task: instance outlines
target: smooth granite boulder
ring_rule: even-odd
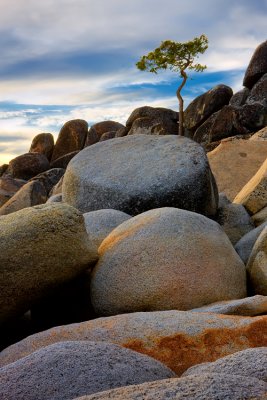
[[[111,342],[150,356],[160,361],[180,375],[190,367],[197,364],[214,361],[227,355],[249,348],[266,346],[267,336],[267,316],[251,317],[229,316],[200,312],[173,311],[131,313],[102,318],[75,324],[60,326],[33,335],[7,348],[0,353],[0,366],[8,364],[28,355],[41,348],[57,342],[82,340]]]
[[[85,341],[73,341],[57,343],[39,350],[18,361],[0,369],[1,399],[10,400],[60,400],[73,399],[78,396],[95,393],[114,388],[162,379],[175,377],[174,373],[168,368],[152,358],[110,343],[105,343]]]
[[[63,201],[75,207],[84,213],[90,211],[109,208],[119,210],[131,215],[139,214],[147,210],[167,206],[186,209],[207,215],[212,215],[216,214],[218,197],[216,183],[210,170],[206,155],[202,147],[193,141],[184,137],[171,135],[162,136],[144,135],[133,135],[122,138],[117,138],[95,144],[84,149],[70,162],[64,176],[63,185]]]
[[[167,399],[184,400],[262,400],[266,399],[265,395],[267,390],[267,383],[256,378],[247,378],[240,375],[235,375],[217,374],[213,374],[207,374],[190,376],[182,378],[177,378],[152,382],[115,389],[92,395],[82,397],[74,400],[105,400],[109,399],[118,400],[165,400]]]
[[[221,300],[227,300],[241,298],[246,296],[246,273],[244,264],[234,250],[229,239],[217,223],[199,214],[175,208],[159,208],[139,215],[121,224],[110,233],[102,243],[98,250],[100,258],[92,273],[91,288],[91,296],[93,307],[98,315],[111,315],[129,312],[178,309],[187,310]]]
[[[1,288],[0,297],[0,322],[4,323],[13,317],[18,316],[29,310],[33,304],[49,291],[56,289],[57,285],[73,278],[86,269],[98,259],[97,250],[88,239],[83,218],[79,211],[68,205],[59,203],[51,203],[24,209],[0,218],[0,284]]]

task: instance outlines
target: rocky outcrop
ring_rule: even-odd
[[[13,317],[21,315],[29,309],[31,305],[49,291],[57,287],[57,285],[76,276],[97,260],[97,255],[95,247],[93,247],[88,239],[82,215],[76,209],[64,204],[55,203],[48,205],[42,205],[24,209],[0,218],[0,264],[1,276],[0,280],[1,292],[0,296],[1,310],[0,322],[4,323]]]
[[[146,382],[175,377],[172,371],[154,359],[110,343],[83,341],[67,342],[57,343],[39,350],[13,364],[8,365],[0,370],[0,374],[2,398],[6,400],[34,400],[38,399],[47,400],[73,399],[82,395],[95,393],[114,388]]]
[[[37,175],[43,172],[48,170],[50,167],[48,160],[45,155],[38,153],[27,153],[17,157],[10,161],[9,166],[6,172],[8,174],[14,178],[25,179],[23,180],[28,180]]]
[[[254,85],[267,71],[267,41],[261,43],[256,49],[251,59],[245,74],[243,82],[243,85],[248,88],[251,89]]]
[[[111,342],[150,356],[158,360],[180,375],[190,367],[197,364],[214,361],[227,355],[249,348],[266,346],[267,334],[267,316],[252,317],[226,316],[209,313],[203,313],[176,311],[163,311],[159,312],[146,312],[126,314],[104,318],[100,318],[85,322],[53,328],[28,337],[3,351],[0,355],[0,365],[5,365],[26,356],[41,348],[57,342],[83,340],[107,342]]]
[[[52,134],[50,133],[41,133],[34,137],[33,141],[32,141],[29,153],[37,153],[44,154],[47,158],[49,160],[51,159],[54,147],[54,138]]]
[[[63,200],[84,212],[108,208],[116,209],[131,215],[135,215],[150,209],[168,206],[186,209],[208,215],[215,215],[217,208],[217,188],[204,151],[201,146],[189,139],[170,135],[166,136],[133,135],[126,138],[117,138],[96,144],[92,147],[88,147],[78,154],[69,164],[63,180]]]
[[[80,151],[84,146],[88,130],[88,124],[86,121],[79,119],[69,121],[64,124],[59,133],[54,149],[52,156],[53,168],[62,166],[55,165],[54,162],[55,160],[75,151]]]

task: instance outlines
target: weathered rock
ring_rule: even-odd
[[[214,362],[197,365],[192,367],[183,374],[183,376],[211,374],[215,373],[231,375],[241,375],[245,377],[252,377],[267,382],[267,347],[261,347],[257,348],[252,348],[241,351],[227,356],[219,359]]]
[[[2,366],[15,361],[41,348],[57,342],[82,340],[112,342],[150,356],[162,362],[179,375],[193,365],[213,361],[232,353],[248,348],[266,346],[267,334],[267,316],[249,317],[226,316],[209,313],[203,313],[176,311],[170,311],[133,313],[97,319],[77,324],[59,326],[31,336],[9,347],[0,353],[0,365]]]
[[[231,245],[229,240],[218,224],[199,214],[173,208],[162,208],[148,211],[123,223],[111,232],[102,243],[98,250],[100,257],[99,261],[92,273],[91,290],[91,296],[93,307],[98,315],[111,315],[128,312],[176,309],[181,310],[187,310],[217,301],[240,298],[246,296],[246,284],[245,267]]]
[[[27,181],[19,179],[11,178],[13,177],[6,175],[8,176],[2,176],[0,179],[0,207],[4,204],[22,187]]]
[[[52,134],[50,133],[41,133],[34,137],[33,141],[32,141],[29,153],[38,153],[43,154],[48,158],[46,159],[50,160],[53,152],[54,146],[54,138]]]
[[[102,134],[99,140],[100,142],[103,141],[107,140],[112,139],[115,137],[116,133],[116,131],[108,131],[110,132],[106,132]]]
[[[244,105],[250,93],[250,90],[247,88],[243,88],[243,89],[235,93],[231,98],[229,102],[229,105],[231,105],[239,107]]]
[[[48,198],[47,203],[62,202],[62,195],[60,192],[59,194],[53,195]]]
[[[267,126],[263,128],[250,137],[249,141],[250,140],[253,140],[251,141],[258,140],[267,140]]]
[[[243,82],[243,85],[250,89],[251,89],[256,82],[267,72],[267,41],[261,43],[256,49],[251,59],[245,74]]]
[[[98,248],[102,242],[108,235],[112,230],[125,221],[131,218],[131,216],[127,214],[117,210],[108,209],[99,210],[90,212],[83,214],[85,222],[86,229],[90,239],[94,245]]]
[[[130,127],[124,127],[120,129],[116,132],[115,138],[116,137],[123,137],[127,135],[130,129]]]
[[[230,315],[253,316],[259,315],[267,313],[267,296],[255,295],[257,296],[247,297],[242,299],[218,302],[194,309],[190,310],[192,312],[209,312],[219,314]]]
[[[95,137],[95,133],[97,135],[98,139],[99,140],[100,140],[103,134],[111,131],[115,132],[124,127],[121,123],[109,120],[105,121],[103,121],[95,124],[91,126],[91,127],[89,130],[88,135],[92,137]]]
[[[110,343],[100,343],[85,341],[73,341],[54,344],[39,350],[15,363],[7,365],[0,370],[0,375],[3,399],[8,400],[34,400],[38,399],[47,400],[73,399],[78,396],[95,393],[114,388],[167,378],[175,377],[174,373],[165,366],[151,358]]]
[[[267,220],[266,222],[262,224],[256,228],[252,230],[245,235],[236,243],[235,248],[236,251],[239,255],[242,260],[243,260],[244,264],[247,264],[248,259],[251,253],[253,247],[258,237],[264,228],[266,225],[267,227]]]
[[[31,181],[37,181],[41,182],[44,186],[48,196],[52,189],[59,181],[64,174],[65,170],[61,168],[53,168],[32,178]]]
[[[246,233],[247,233],[255,228],[251,218],[245,208],[240,204],[234,204],[230,202],[227,198],[223,192],[219,196],[219,205],[216,220],[222,227],[224,231],[227,235],[234,246]]]
[[[228,104],[233,94],[232,89],[225,85],[218,85],[205,93],[199,96],[191,102],[185,111],[184,116],[184,127],[190,130],[194,131],[209,117],[215,112],[221,109],[223,106]]]
[[[172,134],[177,135],[178,131],[178,126],[176,121],[174,122],[170,119],[164,119],[160,120],[156,117],[141,117],[143,118],[138,118],[134,120],[127,135],[143,134],[154,135],[168,135]]]
[[[267,386],[265,382],[255,378],[248,378],[238,375],[214,374],[208,374],[188,376],[183,378],[175,378],[151,382],[114,389],[82,397],[74,400],[97,400],[106,399],[127,400],[137,400],[141,399],[152,400],[164,400],[168,399],[183,400],[205,400],[209,399],[224,400],[228,399],[235,400],[259,400],[267,397],[262,397],[266,394]]]
[[[44,294],[57,287],[57,285],[76,276],[97,260],[96,250],[88,239],[82,215],[75,209],[65,204],[54,203],[54,204],[36,206],[22,210],[0,218],[0,267],[1,271],[0,280],[1,292],[0,296],[1,308],[1,324],[9,319],[26,312],[36,300],[40,299]]]
[[[61,129],[54,148],[51,161],[53,162],[59,158],[68,154],[76,151],[80,151],[84,146],[88,130],[88,123],[85,121],[80,119],[77,119],[66,122]],[[57,167],[61,167],[53,163],[53,168]]]
[[[265,161],[257,172],[248,182],[241,190],[234,199],[234,203],[241,204],[252,214],[256,213],[262,209],[267,206],[267,157]]]
[[[8,168],[6,172],[14,178],[25,179],[23,180],[28,180],[37,175],[43,172],[48,170],[50,167],[48,160],[45,155],[38,153],[26,153],[11,160]]]
[[[99,137],[96,131],[94,130],[89,129],[86,139],[84,147],[86,147],[94,144],[98,142],[99,141]]]
[[[148,118],[158,122],[164,123],[167,121],[171,122],[175,125],[176,129],[176,133],[178,133],[178,128],[177,124],[179,117],[178,118],[178,113],[170,109],[163,108],[159,107],[156,108],[148,106],[144,106],[138,108],[133,111],[126,122],[126,128],[131,128],[132,125],[135,120],[141,118]]]
[[[191,140],[183,137],[170,135],[163,136],[143,135],[134,135],[123,138],[113,139],[87,147],[76,156],[69,164],[63,180],[63,200],[84,212],[109,208],[123,211],[131,215],[135,215],[150,209],[166,206],[173,206],[179,208],[183,208],[207,215],[215,215],[217,208],[217,187],[209,167],[203,148]]]
[[[265,227],[257,239],[253,248],[249,259],[247,265],[247,269],[249,276],[253,292],[257,294],[267,295],[267,227]]]
[[[45,203],[47,199],[47,193],[45,187],[42,182],[38,181],[34,181],[26,183],[13,197],[11,197],[0,209],[0,216],[5,215],[21,210],[25,208],[34,206]]]
[[[267,143],[263,142],[251,141],[239,139],[234,139],[224,139],[218,147],[211,152],[208,153],[208,157],[210,165],[218,186],[219,192],[224,192],[231,201],[232,201],[239,192],[258,170],[266,159],[267,149]]]
[[[262,76],[259,80],[253,87],[246,101],[247,104],[253,104],[256,102],[260,103],[267,107],[267,72],[266,74]]]
[[[236,121],[235,123],[238,128],[238,132],[241,133],[255,132],[260,129],[267,125],[267,107],[259,102],[254,102],[250,104],[246,104],[239,109],[237,113]]]
[[[258,212],[252,216],[252,219],[256,227],[257,226],[258,226],[267,222],[267,206],[266,206]]]
[[[67,166],[73,157],[74,157],[80,152],[78,151],[73,151],[73,152],[66,154],[61,157],[57,158],[56,160],[51,162],[50,167],[54,169],[54,168],[58,168],[65,169],[67,168]]]

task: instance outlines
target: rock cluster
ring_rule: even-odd
[[[178,136],[178,113],[165,108],[141,107],[133,111],[124,126],[116,121],[101,121],[88,128],[87,122],[80,119],[69,121],[62,127],[56,141],[50,133],[41,133],[34,138],[28,153],[19,156],[0,168],[0,322],[3,339],[0,357],[0,400],[47,399],[179,399],[183,400],[226,399],[264,399],[267,393],[267,204],[267,94],[267,42],[263,42],[255,51],[244,78],[245,89],[234,94],[228,86],[218,85],[194,100],[185,111],[186,138]]]

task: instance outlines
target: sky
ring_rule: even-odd
[[[51,132],[56,138],[61,127],[66,121],[77,118],[85,119],[90,125],[105,120],[114,120],[124,124],[130,114],[135,108],[145,105],[178,109],[175,91],[180,82],[177,74],[166,71],[156,74],[140,71],[134,66],[141,56],[158,47],[161,41],[168,39],[181,42],[190,40],[204,33],[209,38],[209,49],[197,60],[208,67],[203,73],[192,74],[183,91],[186,106],[198,95],[221,83],[231,86],[235,92],[241,89],[245,70],[256,47],[266,39],[267,13],[267,0],[74,0],[0,0],[0,49],[1,53],[0,74],[0,165],[19,155],[28,151],[33,137],[41,132]]]

